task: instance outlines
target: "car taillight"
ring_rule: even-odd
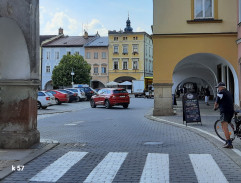
[[[94,91],[90,91],[91,95],[93,92]]]
[[[50,97],[46,97],[46,100],[50,100]]]

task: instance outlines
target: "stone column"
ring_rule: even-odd
[[[0,78],[0,148],[19,149],[28,148],[40,141],[40,135],[37,129],[37,90],[40,83],[39,66],[39,0],[1,0],[0,3]]]
[[[155,83],[153,84],[154,88],[154,106],[153,115],[156,116],[163,116],[174,115],[172,104],[172,89],[173,83]]]
[[[39,83],[38,81],[33,81],[11,80],[0,80],[0,109],[1,113],[0,118],[0,148],[11,149],[11,148],[18,149],[27,148],[40,141],[40,134],[37,128],[37,104],[36,106],[37,91]]]

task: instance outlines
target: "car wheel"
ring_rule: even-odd
[[[38,100],[37,105],[37,109],[40,109],[41,108],[41,104]]]
[[[47,109],[47,106],[42,106],[42,109]]]
[[[91,99],[90,102],[90,104],[92,108],[96,108],[96,105],[93,99]]]
[[[60,105],[62,103],[59,101],[60,100],[56,98],[55,100],[56,104]]]
[[[123,104],[123,108],[126,108],[124,109],[128,108],[128,104]]]
[[[80,97],[77,97],[76,102],[80,102],[81,101]]]
[[[110,109],[111,107],[109,100],[106,100],[105,103],[105,107],[106,109]]]

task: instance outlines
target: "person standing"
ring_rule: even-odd
[[[210,106],[209,105],[209,101],[210,93],[208,85],[205,90],[205,101],[206,105]]]
[[[222,147],[231,149],[233,148],[232,141],[230,138],[230,136],[228,128],[228,124],[231,123],[232,118],[234,113],[234,109],[233,98],[231,94],[226,88],[226,87],[225,83],[221,82],[215,87],[218,88],[218,92],[215,104],[214,105],[214,110],[220,109],[220,120],[222,125],[222,129],[225,135],[226,139],[226,144]]]

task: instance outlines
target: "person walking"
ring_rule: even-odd
[[[218,88],[218,92],[214,106],[214,110],[220,109],[220,120],[222,125],[222,129],[224,133],[226,138],[226,142],[224,146],[222,147],[231,149],[233,148],[232,141],[230,138],[230,136],[228,128],[228,124],[231,123],[232,118],[234,113],[234,109],[233,98],[231,94],[226,88],[226,87],[225,83],[221,82],[215,87]]]
[[[205,90],[205,101],[206,105],[210,106],[209,105],[209,101],[210,93],[208,85]]]

